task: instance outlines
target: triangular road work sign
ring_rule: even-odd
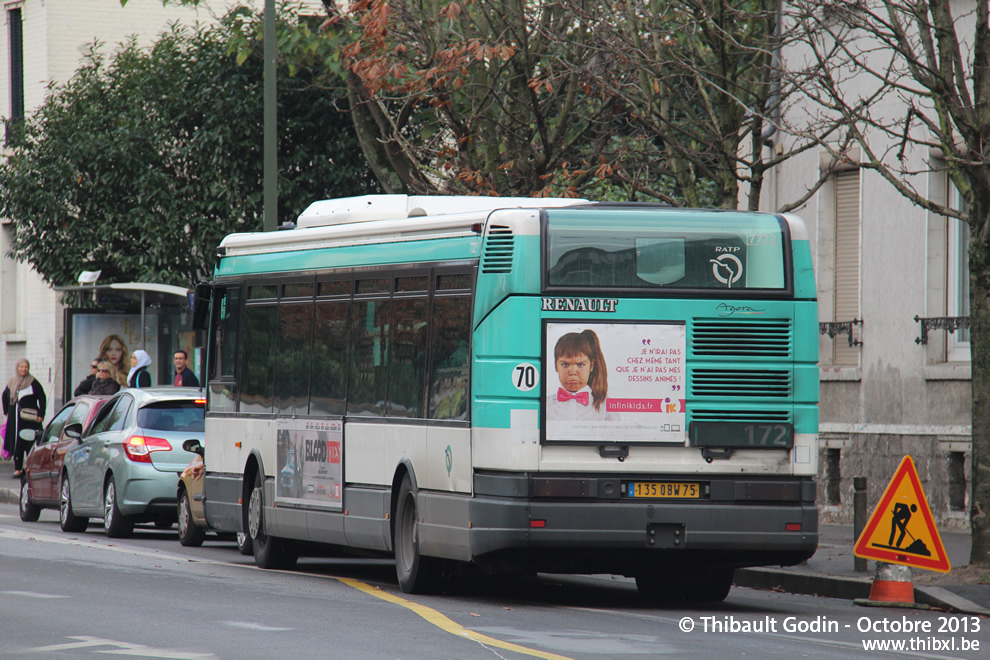
[[[950,572],[950,565],[918,477],[914,463],[910,456],[905,456],[892,479],[854,547],[854,556],[897,564],[943,572]]]

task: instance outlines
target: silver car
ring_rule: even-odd
[[[102,518],[107,537],[124,537],[130,535],[136,522],[153,522],[160,528],[169,528],[176,520],[176,495],[179,475],[196,455],[182,448],[183,442],[190,439],[204,440],[205,395],[198,388],[160,388],[123,390],[105,404],[86,432],[68,447],[59,482],[60,527],[67,532],[85,531],[89,518]],[[78,433],[83,429],[66,429]]]

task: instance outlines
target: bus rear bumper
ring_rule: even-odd
[[[813,502],[637,501],[627,500],[581,502],[543,501],[537,498],[509,498],[477,496],[458,501],[421,492],[424,519],[420,526],[420,545],[425,554],[475,562],[496,561],[501,557],[512,563],[530,563],[538,570],[559,570],[563,572],[605,572],[633,574],[660,560],[674,565],[739,566],[795,565],[813,556],[818,544],[818,509]],[[465,524],[450,524],[459,518]]]

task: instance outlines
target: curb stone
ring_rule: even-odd
[[[734,580],[736,586],[765,590],[781,591],[790,593],[851,600],[868,598],[872,582],[871,578],[853,578],[769,568],[736,569]],[[990,617],[990,610],[979,605],[947,589],[939,587],[915,586],[915,598],[916,602],[949,611]]]
[[[6,487],[2,487],[0,490],[0,503],[15,504],[19,504],[19,495],[20,497],[19,488],[15,489]],[[15,483],[13,479],[11,483]]]

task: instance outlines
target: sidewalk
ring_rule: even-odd
[[[859,573],[854,570],[853,546],[855,542],[852,525],[823,524],[820,529],[819,548],[813,557],[801,565],[785,568],[777,567],[742,569],[736,570],[735,585],[740,586],[843,599],[867,598],[872,584],[875,562],[869,560],[867,573]],[[953,571],[947,575],[925,570],[913,570],[916,602],[942,609],[986,616],[990,616],[990,584],[977,584],[976,578],[990,573],[990,569],[980,570],[966,568],[970,551],[970,533],[966,531],[940,531],[940,535]],[[18,504],[19,495],[19,481],[12,478],[13,466],[12,461],[0,461],[0,503]]]
[[[735,585],[763,589],[775,589],[787,592],[847,599],[868,598],[877,562],[867,561],[868,572],[860,573],[854,570],[853,546],[855,542],[852,525],[821,524],[818,550],[814,556],[806,562],[797,566],[742,569],[736,571]],[[990,575],[990,569],[968,568],[971,540],[969,531],[938,530],[953,571],[947,574],[920,569],[912,570],[916,602],[947,610],[990,616],[990,584],[978,584],[976,580],[983,575]]]

